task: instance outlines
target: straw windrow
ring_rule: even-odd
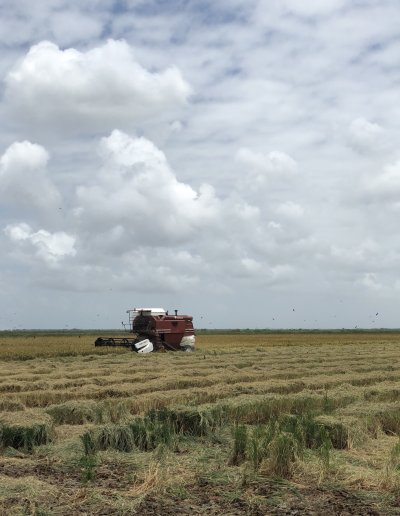
[[[27,410],[22,412],[4,413],[0,414],[0,444],[1,448],[10,447],[30,452],[37,446],[51,442],[54,436],[54,426],[51,417],[40,412]]]

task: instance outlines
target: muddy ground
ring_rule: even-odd
[[[376,503],[366,501],[358,494],[341,489],[307,488],[301,488],[290,485],[278,486],[267,482],[263,484],[253,484],[235,495],[224,488],[202,489],[193,489],[189,498],[182,500],[177,498],[149,497],[141,505],[140,514],[146,515],[213,515],[237,516],[242,515],[261,516],[268,515],[297,516],[301,515],[314,516],[348,515],[373,516],[379,516],[400,514],[400,507],[394,503],[383,508]]]
[[[11,497],[3,499],[0,509],[0,515],[19,514],[32,514],[61,515],[66,514],[89,515],[139,514],[145,516],[173,516],[178,515],[237,516],[242,515],[261,516],[268,515],[297,516],[301,515],[314,516],[348,515],[375,516],[400,515],[400,499],[395,496],[384,498],[381,493],[351,491],[338,487],[318,487],[312,488],[277,479],[263,478],[251,481],[244,485],[233,483],[215,484],[204,478],[179,490],[151,493],[138,499],[136,506],[125,511],[117,510],[113,503],[115,496],[124,497],[129,491],[129,483],[123,480],[123,471],[111,468],[98,468],[94,480],[83,485],[79,475],[58,471],[49,465],[39,464],[32,467],[20,467],[18,472],[20,476],[33,475],[52,486],[61,488],[60,498],[38,504],[26,497]],[[95,489],[108,503],[101,505],[93,504],[92,496]],[[0,469],[0,473],[7,476],[14,477],[16,470],[4,465]]]

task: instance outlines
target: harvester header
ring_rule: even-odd
[[[134,351],[140,353],[148,353],[154,351],[176,350],[189,351],[193,351],[195,346],[195,335],[193,325],[193,317],[188,315],[178,315],[178,310],[174,310],[174,315],[169,315],[169,313],[162,308],[136,308],[127,310],[129,321],[129,332],[133,337],[99,337],[95,342],[95,346],[122,346],[131,348]]]

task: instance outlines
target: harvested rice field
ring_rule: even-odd
[[[92,335],[40,335],[0,336],[0,515],[138,514],[277,515],[381,515],[400,514],[400,334],[386,333],[306,333],[198,335],[196,353],[158,353],[139,355],[125,350],[95,349]]]

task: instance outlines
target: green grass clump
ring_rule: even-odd
[[[239,465],[246,459],[250,460],[255,471],[263,464],[263,467],[269,475],[277,476],[283,478],[290,478],[293,472],[294,462],[303,456],[303,437],[298,431],[293,428],[289,431],[284,431],[284,427],[277,420],[269,422],[267,425],[260,425],[254,428],[250,436],[248,438],[246,426],[241,425],[235,426],[234,436],[233,451],[230,463],[232,465]]]
[[[209,430],[215,428],[219,424],[217,407],[213,410],[206,408],[197,408],[182,406],[172,407],[157,410],[152,410],[148,412],[147,417],[152,421],[164,422],[171,425],[175,434],[179,434],[195,436],[202,436],[207,434]]]
[[[318,416],[315,421],[320,428],[319,441],[318,446],[321,446],[328,437],[334,449],[350,449],[360,436],[357,437],[357,428],[350,428],[350,421],[346,423],[345,421],[328,416]]]
[[[81,477],[82,483],[86,484],[94,479],[95,475],[95,468],[97,464],[97,460],[95,454],[89,455],[83,455],[80,460],[79,464],[81,468]]]
[[[293,471],[293,466],[296,460],[299,456],[299,453],[301,448],[299,442],[292,433],[285,432],[279,432],[272,440],[269,446],[269,450],[268,471],[272,474],[282,478],[290,478]]]
[[[121,424],[116,424],[114,425],[106,425],[97,430],[95,440],[97,450],[106,450],[110,448],[120,451],[126,452],[130,452],[135,448],[135,443],[131,428],[129,425]]]
[[[235,425],[233,432],[233,436],[234,442],[232,455],[230,459],[230,465],[240,465],[244,461],[246,457],[247,439],[247,427],[244,425]]]
[[[136,449],[143,451],[150,451],[155,449],[161,444],[169,446],[172,442],[175,434],[172,425],[167,421],[160,421],[152,419],[148,417],[141,418],[137,417],[123,424],[107,424],[86,432],[80,437],[83,444],[86,455],[93,454],[101,450],[113,449],[124,452],[130,452]]]
[[[27,452],[32,452],[35,446],[46,444],[52,441],[54,436],[54,430],[52,418],[46,414],[28,410],[22,412],[4,413],[0,415],[0,448],[13,447],[11,448],[22,449]]]
[[[400,408],[399,404],[393,404],[392,406],[388,405],[377,410],[374,415],[374,419],[379,422],[380,425],[383,432],[390,435],[400,435]]]
[[[292,417],[281,420],[271,420],[268,424],[255,427],[249,440],[249,445],[247,451],[247,456],[252,463],[254,470],[257,470],[264,460],[270,474],[285,478],[289,478],[292,473],[294,463],[298,458],[302,457],[305,439],[303,427],[296,417]]]
[[[96,451],[97,446],[95,441],[93,432],[92,431],[88,431],[81,435],[80,437],[84,450],[84,454],[85,456],[94,455]]]
[[[283,417],[278,423],[279,428],[283,431],[291,433],[301,445],[303,448],[316,449],[323,445],[328,440],[332,445],[330,435],[325,425],[312,415],[307,414],[305,415],[291,415]]]
[[[125,452],[129,452],[136,448],[143,451],[153,450],[161,444],[169,446],[173,443],[175,438],[180,435],[195,436],[203,436],[216,424],[211,411],[195,409],[191,407],[176,407],[150,411],[143,417],[137,417],[122,424],[107,424],[85,433],[81,438],[85,449],[89,449],[93,451],[105,450],[110,448]]]
[[[135,418],[128,423],[132,433],[135,446],[142,451],[149,451],[155,449],[160,443],[168,446],[173,442],[174,432],[172,425],[167,421],[159,421],[146,417],[144,418]]]
[[[247,457],[252,463],[254,471],[258,469],[262,461],[268,454],[268,447],[271,441],[278,431],[277,423],[273,421],[266,425],[259,425],[254,428],[248,440]]]
[[[341,423],[325,416],[324,421],[309,415],[302,416],[292,415],[282,417],[270,420],[267,424],[254,427],[249,435],[246,425],[235,425],[233,433],[233,446],[230,463],[232,465],[239,465],[245,460],[249,460],[252,464],[255,471],[264,463],[270,473],[287,479],[292,475],[294,463],[299,459],[303,458],[306,447],[315,450],[325,465],[329,466],[331,448],[343,449],[348,446],[348,429]]]

